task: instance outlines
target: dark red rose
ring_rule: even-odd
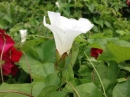
[[[130,0],[127,0],[126,3],[126,4],[130,6]]]
[[[14,64],[12,68],[11,69],[11,73],[10,74],[14,76],[16,76],[17,72],[18,72],[19,68]]]
[[[4,75],[7,75],[11,73],[11,70],[13,66],[12,62],[9,57],[8,55],[4,55],[3,54],[2,59],[4,62],[4,64],[2,64],[2,71]]]
[[[93,58],[94,56],[96,60],[99,55],[100,54],[104,53],[103,52],[103,50],[98,48],[91,48],[91,55]]]
[[[0,54],[3,50],[4,53],[6,53],[13,47],[15,43],[11,37],[9,35],[5,34],[5,31],[1,29],[0,30]]]
[[[11,54],[6,54],[4,53],[2,57],[2,61],[5,61],[3,63],[5,64],[2,64],[2,69],[3,75],[9,75],[10,74],[14,76],[16,75],[19,69],[18,68],[14,63],[14,62],[18,62],[20,59],[22,55],[22,52],[21,52],[14,48],[12,48],[12,51],[11,49],[9,53]]]
[[[0,32],[4,34],[6,32],[2,29],[0,29]]]
[[[9,75],[10,74],[14,76],[16,75],[18,71],[18,67],[14,64],[14,62],[18,62],[20,59],[22,55],[22,52],[21,52],[15,48],[14,47],[15,42],[14,41],[9,35],[5,34],[5,31],[1,29],[0,30],[0,56],[2,53],[2,62],[3,60],[2,65],[2,69],[3,75]]]
[[[16,49],[17,48],[12,48],[11,51],[11,60],[14,62],[18,62],[20,59],[22,55],[22,52]]]

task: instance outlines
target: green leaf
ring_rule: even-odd
[[[60,82],[60,78],[59,78],[57,73],[53,73],[49,74],[46,78],[47,85],[51,86],[49,85],[58,86],[59,86]]]
[[[114,44],[124,47],[130,47],[130,42],[122,40],[116,40],[118,41],[114,41]]]
[[[32,93],[34,97],[36,97],[41,93],[42,89],[46,87],[47,86],[45,82],[33,82],[32,85],[33,83]]]
[[[99,74],[102,79],[105,78],[107,78],[107,75],[106,75],[108,68],[104,63],[105,62],[98,62],[100,63],[95,63],[95,66]],[[95,72],[96,77],[95,75],[95,80],[99,80],[99,79],[96,73]]]
[[[50,92],[58,90],[57,89],[57,87],[53,86],[50,86],[43,88],[41,92],[37,97],[46,97]]]
[[[20,94],[16,93],[8,92],[6,91],[15,91],[22,92],[28,94],[32,93],[31,92],[31,84],[10,84],[2,83],[2,85],[0,87],[0,97],[26,97],[26,96],[19,93]],[[5,91],[3,94],[2,91]]]
[[[62,91],[51,91],[53,92],[49,93],[48,94],[46,97],[68,97],[67,93]],[[43,96],[42,95],[42,97],[43,97]]]
[[[102,54],[98,56],[98,60],[115,60],[115,56],[110,52],[108,48],[106,48],[104,49]]]
[[[78,42],[86,42],[85,37],[86,36],[80,35],[76,37],[75,41]]]
[[[42,47],[43,51],[41,54],[44,54],[42,55],[43,57],[44,62],[55,62],[55,58],[56,54],[55,56],[56,51],[55,44],[54,40],[49,40],[45,42],[46,43],[41,44],[41,49]]]
[[[12,19],[11,16],[7,15],[6,16],[5,14],[4,19],[10,23],[12,23]]]
[[[121,68],[119,68],[117,63],[113,61],[111,61],[107,64],[109,65],[107,73],[107,77],[110,81],[115,82],[118,77],[118,76],[120,69]]]
[[[108,21],[104,21],[104,23],[107,27],[111,27],[111,25]]]
[[[113,91],[113,97],[130,97],[130,77],[127,81],[119,83],[116,85]]]
[[[128,47],[123,47],[118,45],[112,44],[114,43],[109,43],[107,46],[109,50],[114,56],[116,61],[119,62],[120,62],[130,59],[130,48]]]
[[[2,20],[0,18],[0,28],[5,29],[7,28],[7,24]]]
[[[42,63],[39,61],[29,56],[27,56],[27,57],[29,64],[27,63],[26,59],[27,58],[23,56],[19,62],[20,66],[22,67],[25,72],[29,73],[30,73],[31,73],[32,78],[36,80],[41,80],[39,79],[44,80],[45,80],[45,77],[50,74],[53,73],[54,73],[54,64],[52,63]],[[29,71],[29,67],[31,70],[30,72]]]
[[[129,72],[130,72],[130,67],[125,66],[121,68],[125,70]]]
[[[73,87],[77,86],[81,84],[79,80],[77,79],[73,79],[73,80],[68,82],[69,84],[66,84],[65,88],[62,90],[68,92],[73,93],[73,88],[69,85],[70,83]]]
[[[44,38],[36,38],[32,40],[30,40],[25,42],[21,47],[25,52],[30,49],[30,48],[39,44],[45,41]]]
[[[120,78],[116,80],[120,83],[121,82],[127,81],[127,79],[125,78]]]
[[[91,4],[86,4],[88,8],[92,13],[94,10],[95,5],[93,3]]]
[[[90,72],[89,68],[85,65],[81,65],[79,70],[78,71],[81,76],[86,76],[90,74]]]
[[[102,97],[102,95],[99,91],[97,87],[91,82],[91,83],[82,84],[78,86],[75,87],[75,90],[76,88],[78,95],[79,93],[80,97],[87,97],[85,96],[90,97]],[[75,94],[77,93],[74,93],[74,97],[79,97]]]

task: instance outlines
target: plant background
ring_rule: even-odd
[[[15,90],[20,91],[24,93],[32,94],[34,97],[104,97],[102,88],[98,77],[90,63],[89,60],[94,64],[101,78],[106,91],[107,97],[130,97],[130,77],[129,79],[130,71],[130,5],[126,5],[126,0],[58,0],[60,6],[59,8],[55,5],[56,0],[0,0],[0,28],[5,29],[8,34],[12,36],[16,43],[16,47],[21,48],[24,53],[23,57],[21,59],[17,64],[20,68],[18,74],[14,77],[10,75],[8,76],[4,76],[5,82],[0,85],[0,91]],[[63,86],[60,87],[61,81],[56,72],[54,66],[56,53],[55,45],[52,33],[48,29],[43,26],[43,16],[47,16],[47,11],[60,12],[64,16],[77,19],[81,17],[89,19],[95,26],[90,32],[81,35],[76,38],[68,60],[70,60],[67,65],[67,69],[64,70],[65,81],[62,81]],[[28,31],[27,41],[20,47],[18,46],[20,39],[19,29],[27,29]],[[90,56],[90,48],[98,48],[103,49],[103,54],[100,55],[97,60]],[[16,93],[4,92],[6,93],[0,93],[0,97],[25,97],[27,96]],[[33,81],[30,80],[30,73]],[[86,58],[85,53],[90,59]],[[77,96],[77,91],[80,96]]]

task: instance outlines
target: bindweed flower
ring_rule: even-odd
[[[27,31],[28,30],[20,30],[21,40],[21,42],[25,42],[26,41]]]
[[[59,2],[58,1],[56,2],[55,3],[58,8],[60,8]]]
[[[60,15],[60,13],[54,12],[52,12],[48,11],[48,14],[51,24],[47,24],[46,22],[45,15],[44,17],[44,21],[43,19],[44,26],[45,26],[51,30],[54,36],[55,41],[56,45],[56,49],[57,49],[59,54],[62,55],[67,52],[68,53],[72,46],[74,40],[78,35],[82,33],[86,33],[88,31],[94,26],[89,20],[84,18],[80,18],[79,20],[73,19],[69,19]]]
[[[103,50],[98,48],[91,48],[91,55],[93,58],[94,56],[96,60],[97,59],[100,53],[101,55],[103,52]]]

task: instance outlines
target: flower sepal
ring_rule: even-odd
[[[56,52],[56,56],[55,69],[59,71],[61,71],[65,68],[66,60],[67,56],[68,56],[66,52],[61,56],[58,52],[57,50]]]

